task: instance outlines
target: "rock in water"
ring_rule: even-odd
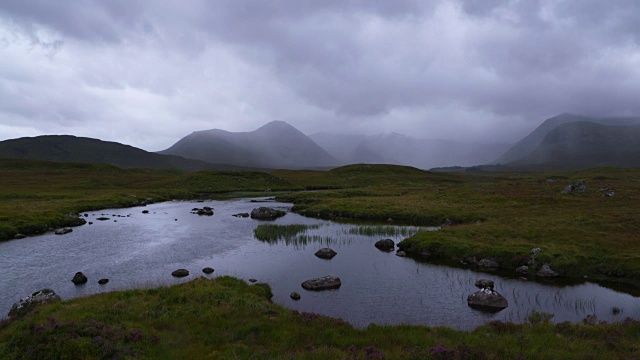
[[[55,232],[56,235],[63,235],[69,233],[73,231],[71,228],[67,227],[64,228],[56,229]]]
[[[178,269],[174,271],[173,271],[171,275],[175,277],[185,277],[189,275],[189,271],[185,269]]]
[[[87,277],[81,272],[77,272],[74,276],[72,280],[71,280],[75,285],[79,285],[84,284],[88,281]]]
[[[290,298],[294,300],[300,300],[301,296],[300,294],[296,292],[292,292],[290,295]]]
[[[476,279],[475,285],[477,288],[484,289],[493,289],[494,287],[494,282],[493,280],[483,279],[478,279],[477,281]]]
[[[210,274],[214,272],[214,269],[210,267],[206,267],[202,269],[202,272],[206,274]]]
[[[376,242],[374,246],[380,250],[389,252],[394,250],[395,246],[395,244],[393,240],[389,239],[384,239]]]
[[[263,220],[274,220],[287,214],[283,211],[267,207],[258,207],[260,208],[253,209],[250,216],[254,219]]]
[[[536,275],[540,277],[555,277],[559,276],[559,274],[551,269],[549,265],[547,264],[543,264],[543,265]]]
[[[309,290],[316,291],[332,289],[336,289],[341,286],[341,282],[339,277],[333,276],[324,276],[324,277],[308,280],[302,283],[301,285],[304,289]]]
[[[499,311],[503,309],[508,307],[508,301],[502,295],[495,291],[491,289],[486,288],[469,295],[467,299],[468,306],[481,310],[490,311]]]
[[[321,249],[317,251],[314,255],[320,258],[327,259],[332,259],[337,253],[333,250],[330,248],[321,248]]]
[[[104,279],[100,279],[98,282],[98,284],[103,285],[108,283],[109,281],[109,279],[103,278]]]
[[[405,252],[400,250],[396,252],[396,256],[402,257],[406,257],[407,256]]]
[[[45,288],[34,293],[22,299],[18,302],[14,303],[8,314],[9,317],[23,316],[32,310],[36,307],[44,304],[53,303],[61,300],[60,296],[56,294],[53,290]]]

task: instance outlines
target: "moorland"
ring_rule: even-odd
[[[271,195],[294,203],[293,211],[308,216],[347,221],[442,226],[440,231],[419,233],[401,242],[399,247],[415,258],[467,267],[469,257],[496,259],[502,272],[515,275],[514,269],[525,262],[532,248],[542,249],[536,260],[549,264],[563,279],[604,281],[616,284],[633,293],[640,283],[640,221],[637,217],[640,188],[640,168],[603,168],[559,172],[432,172],[404,166],[355,164],[327,171],[277,170],[271,172],[122,169],[106,164],[59,163],[29,160],[0,160],[0,239],[9,240],[18,234],[36,235],[59,227],[73,225],[80,212],[105,208],[133,206],[166,200]],[[500,358],[639,358],[640,322],[631,319],[615,324],[599,324],[591,320],[580,324],[557,323],[543,314],[532,313],[527,324],[493,322],[470,332],[420,326],[371,327],[357,330],[341,320],[287,310],[269,301],[269,285],[248,285],[234,278],[220,278],[200,280],[177,286],[108,293],[44,306],[22,318],[0,322],[0,358],[195,358],[420,358],[451,359]],[[585,191],[562,192],[567,186],[580,180],[587,186]]]

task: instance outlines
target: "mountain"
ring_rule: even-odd
[[[520,159],[526,156],[538,147],[549,133],[557,127],[565,123],[586,121],[594,123],[598,123],[612,125],[629,125],[640,124],[640,118],[634,117],[614,117],[596,118],[564,113],[546,120],[532,132],[513,146],[505,153],[496,160],[491,162],[493,164],[506,164]]]
[[[640,125],[605,125],[598,123],[586,121],[578,121],[563,124],[550,131],[533,151],[519,159],[508,163],[509,166],[532,166],[559,169],[579,169],[608,166],[619,167],[635,167],[640,166]]]
[[[43,160],[66,162],[105,163],[111,164],[124,168],[175,168],[190,171],[209,169],[238,169],[238,167],[227,165],[218,165],[196,160],[186,159],[181,157],[157,154],[127,145],[90,138],[67,135],[47,135],[35,137],[27,137],[2,141],[0,143],[0,158],[9,158]]]
[[[318,133],[309,136],[333,155],[344,163],[375,163],[398,164],[412,166],[424,169],[447,166],[468,166],[482,164],[494,159],[510,146],[505,144],[471,144],[453,141],[420,139],[396,133],[381,134],[369,136],[347,135],[332,135],[324,133]]]
[[[303,168],[310,168],[333,167],[340,165],[338,161],[312,140],[294,127],[283,121],[273,121],[252,132],[231,132],[217,129],[194,132],[180,140],[169,148],[158,153],[168,155],[175,155],[215,163],[226,163],[249,167],[298,169]]]

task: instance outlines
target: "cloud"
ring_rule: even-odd
[[[592,0],[540,1],[459,0],[374,2],[362,0],[340,1],[149,1],[139,0],[56,2],[32,0],[2,4],[0,19],[0,139],[19,134],[68,133],[124,142],[151,150],[162,150],[192,131],[217,127],[235,131],[252,130],[271,120],[285,120],[307,133],[318,131],[361,132],[395,131],[419,137],[444,138],[483,142],[515,142],[544,119],[564,111],[590,115],[640,115],[640,51],[640,3],[630,0],[604,2]]]

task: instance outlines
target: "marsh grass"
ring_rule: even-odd
[[[364,226],[355,226],[344,230],[346,233],[365,236],[381,236],[404,237],[409,237],[423,231],[434,231],[438,229],[433,227],[400,226],[386,225],[368,225]]]
[[[267,224],[260,224],[254,231],[254,236],[258,239],[262,241],[277,243],[280,240],[290,241],[298,236],[298,234],[309,231],[311,229],[318,229],[321,225],[307,225],[297,224],[289,225]]]

